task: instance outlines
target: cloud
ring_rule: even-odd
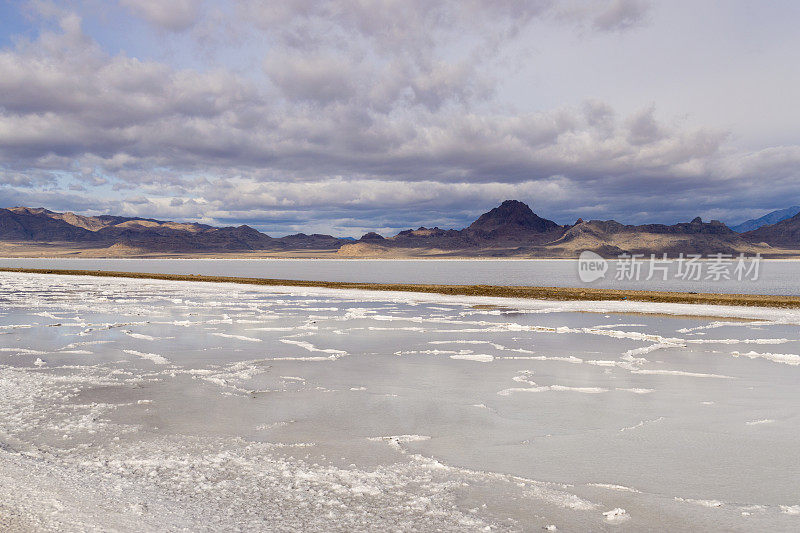
[[[249,222],[271,232],[391,230],[423,225],[459,227],[506,197],[529,201],[540,214],[568,223],[577,218],[619,218],[630,223],[654,219],[668,222],[710,212],[734,215],[749,201],[769,208],[800,192],[797,181],[800,153],[795,145],[747,152],[732,149],[726,129],[696,127],[663,117],[655,104],[630,113],[597,98],[527,112],[496,99],[498,82],[509,46],[536,25],[560,24],[571,31],[620,32],[646,23],[650,5],[634,1],[564,2],[372,0],[258,2],[242,0],[229,12],[214,12],[241,33],[242,55],[253,54],[255,68],[237,63],[240,41],[222,55],[223,61],[194,65],[111,52],[88,34],[78,14],[55,10],[56,29],[43,29],[37,37],[0,50],[0,201],[64,208],[217,223]],[[193,32],[211,18],[208,3],[156,3],[126,1],[125,6],[163,29],[187,32],[179,38],[194,39]],[[763,178],[772,180],[769,190],[758,185]]]
[[[275,101],[273,94],[241,76],[225,70],[202,72],[172,69],[164,64],[103,53],[72,18],[61,33],[47,33],[23,48],[0,52],[0,87],[3,109],[0,115],[0,157],[8,168],[37,168],[42,159],[53,156],[72,159],[76,167],[90,167],[123,181],[145,183],[155,175],[180,182],[205,169],[268,179],[310,180],[335,176],[369,177],[374,179],[508,181],[513,182],[562,175],[575,179],[634,172],[644,176],[715,153],[722,135],[711,132],[670,130],[657,122],[652,108],[620,124],[608,106],[595,102],[582,107],[513,115],[470,111],[470,106],[446,107],[443,102],[454,94],[452,85],[468,86],[469,69],[445,65],[432,67],[430,75],[401,76],[413,94],[403,99],[403,90],[395,88],[393,102],[386,111],[369,80],[369,68],[316,56],[293,56],[266,64],[273,84],[294,97]],[[381,96],[394,91],[377,86]],[[310,101],[323,107],[305,105]]]
[[[262,2],[258,0],[242,0],[237,4],[241,18],[252,21],[262,30],[268,32],[282,43],[297,48],[318,48],[322,45],[328,46],[344,35],[369,41],[377,54],[402,53],[419,57],[454,35],[472,34],[487,37],[512,35],[535,18],[544,15],[551,5],[551,1],[537,0],[519,2],[512,0],[470,0],[431,2],[424,0],[286,0],[282,2]]]
[[[5,172],[0,172],[0,186],[11,186],[29,188],[50,185],[56,182],[54,177],[47,174],[39,172],[35,173]]]
[[[592,21],[593,28],[603,31],[623,31],[642,24],[646,18],[650,8],[650,3],[642,0],[615,0],[597,14]]]
[[[623,32],[644,25],[651,9],[651,2],[647,0],[565,0],[557,3],[554,9],[557,18],[562,20],[571,21],[576,24],[600,32]]]
[[[297,100],[303,100],[326,104],[338,101],[346,101],[354,97],[359,76],[356,70],[357,66],[348,63],[344,58],[323,54],[305,54],[307,55],[281,53],[270,55],[265,62],[264,68],[270,79],[287,97]]]
[[[637,113],[630,118],[628,123],[629,129],[628,139],[630,143],[637,146],[655,142],[664,138],[666,134],[658,123],[654,115],[656,106],[652,105],[650,107]]]
[[[188,29],[197,23],[200,17],[202,0],[120,0],[120,4],[128,9],[133,13],[161,29],[179,32]]]

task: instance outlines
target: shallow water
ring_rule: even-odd
[[[13,267],[106,270],[158,273],[251,277],[287,279],[383,283],[479,284],[572,287],[589,287],[640,290],[788,295],[800,295],[800,261],[762,261],[758,275],[744,276],[742,282],[735,279],[705,279],[708,275],[706,261],[700,281],[686,280],[677,277],[678,263],[671,262],[665,281],[659,273],[647,281],[649,272],[646,260],[641,266],[641,279],[616,280],[619,263],[612,261],[605,278],[584,284],[579,278],[577,260],[439,260],[433,259],[413,260],[305,259],[96,259],[64,258],[60,259],[0,258],[0,267]]]
[[[550,524],[563,531],[644,530],[794,531],[800,528],[800,465],[800,341],[800,312],[631,303],[545,302],[405,294],[0,273],[0,526],[4,513],[35,529],[72,530],[391,530],[539,531]],[[692,312],[717,318],[683,316]]]

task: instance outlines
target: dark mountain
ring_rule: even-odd
[[[296,234],[274,239],[274,244],[287,250],[302,249],[312,249],[316,250],[337,249],[343,244],[347,242],[351,242],[355,239],[342,239],[325,234],[313,234],[309,235],[302,233]]]
[[[611,220],[605,221],[578,219],[574,225],[561,225],[537,215],[523,202],[508,200],[482,215],[465,229],[425,228],[409,229],[387,238],[371,231],[358,240],[336,238],[329,235],[300,233],[279,238],[270,237],[249,226],[223,227],[107,215],[92,217],[33,208],[20,207],[0,210],[0,242],[23,246],[27,243],[46,245],[48,250],[65,249],[81,253],[117,255],[122,254],[244,252],[261,251],[279,253],[318,251],[337,252],[348,257],[391,256],[469,256],[576,257],[582,250],[592,250],[605,256],[615,256],[624,253],[651,254],[684,254],[740,253],[785,254],[800,248],[800,215],[740,235],[719,221],[703,222],[699,217],[689,222],[667,225],[661,224],[627,225]]]
[[[591,250],[603,256],[616,256],[622,253],[637,254],[661,254],[666,253],[670,256],[675,256],[681,253],[705,255],[719,253],[733,254],[741,252],[755,253],[750,244],[722,223],[716,220],[706,223],[698,217],[690,222],[671,225],[656,224],[636,225],[625,225],[615,221],[579,221],[565,232],[561,238],[549,244],[551,248],[561,250],[563,254],[576,254],[584,250]]]
[[[79,226],[73,225],[59,218],[55,218],[48,215],[49,211],[43,210],[32,210],[25,208],[16,208],[14,209],[0,209],[0,239],[6,241],[29,241],[50,242],[54,241],[71,242],[91,242],[96,241],[96,235],[91,231]]]
[[[800,213],[800,206],[793,206],[789,208],[773,211],[759,218],[749,220],[740,224],[731,227],[732,230],[738,233],[742,233],[755,230],[761,227],[774,224],[792,217]]]
[[[380,242],[385,241],[385,238],[379,234],[375,232],[369,232],[361,237],[360,241],[367,242]]]
[[[771,225],[763,226],[757,229],[740,234],[746,240],[753,243],[765,243],[771,246],[792,249],[800,249],[800,212],[792,217],[781,221]]]
[[[347,256],[398,255],[402,250],[419,255],[437,254],[498,256],[515,255],[550,257],[574,257],[584,250],[592,250],[604,256],[614,256],[624,253],[666,253],[673,256],[682,253],[688,254],[735,253],[742,252],[755,253],[753,246],[719,221],[703,222],[699,217],[689,222],[667,225],[661,224],[625,225],[615,221],[585,221],[579,218],[573,226],[563,226],[538,216],[525,203],[510,200],[482,215],[468,227],[461,230],[447,230],[423,227],[402,231],[393,237],[385,239],[376,234],[367,234],[354,245],[345,245],[340,252]]]
[[[357,242],[395,249],[463,250],[472,251],[483,249],[516,249],[521,247],[544,244],[560,237],[566,229],[552,221],[539,217],[524,203],[513,200],[507,200],[497,207],[482,215],[468,227],[460,230],[423,227],[401,231],[396,235],[386,239],[375,233],[368,233]]]
[[[403,248],[428,248],[445,250],[478,248],[482,246],[490,246],[497,243],[490,243],[487,239],[482,239],[470,234],[468,230],[444,230],[437,227],[431,228],[421,227],[415,230],[411,229],[402,231],[396,235],[385,240],[384,245]]]
[[[690,222],[686,223],[678,223],[673,225],[651,224],[632,226],[623,226],[633,231],[660,234],[680,234],[697,235],[701,234],[712,235],[726,235],[730,236],[735,233],[724,224],[717,220],[713,220],[708,223],[704,223],[700,217],[697,217]]]
[[[539,217],[526,204],[515,200],[506,200],[499,206],[482,215],[466,229],[474,234],[482,234],[490,237],[497,236],[515,235],[521,233],[546,233],[562,228],[556,222]]]
[[[5,242],[56,243],[93,248],[109,248],[113,246],[150,252],[172,252],[177,253],[270,250],[278,251],[302,249],[336,249],[346,241],[327,235],[306,235],[302,233],[281,238],[273,238],[245,225],[219,228],[207,225],[105,215],[94,217],[88,217],[71,213],[59,213],[40,208],[17,207],[9,209],[0,209],[0,240]]]
[[[274,247],[274,239],[248,226],[244,225],[236,227],[213,228],[194,231],[164,227],[139,227],[135,228],[114,226],[103,228],[97,232],[106,243],[113,244],[122,244],[130,247],[149,251],[170,252],[197,251],[207,252],[214,251],[245,251],[269,249]]]

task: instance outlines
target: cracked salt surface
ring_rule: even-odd
[[[615,302],[541,302],[424,295],[11,274],[1,274],[0,289],[0,529],[71,531],[337,530],[558,531],[651,530],[791,531],[800,528],[800,503],[797,498],[799,423],[796,353],[800,353],[797,311],[701,308],[688,318],[685,307]],[[752,345],[781,345],[780,353],[751,350]],[[614,312],[661,312],[631,318]],[[484,309],[473,305],[500,303],[503,307]]]

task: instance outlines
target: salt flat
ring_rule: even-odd
[[[792,531],[800,529],[800,465],[800,311],[613,302],[547,302],[199,283],[2,274],[0,280],[0,525],[8,528],[65,531],[258,530],[353,531],[357,530],[536,531],[552,525],[563,531],[643,530]]]

